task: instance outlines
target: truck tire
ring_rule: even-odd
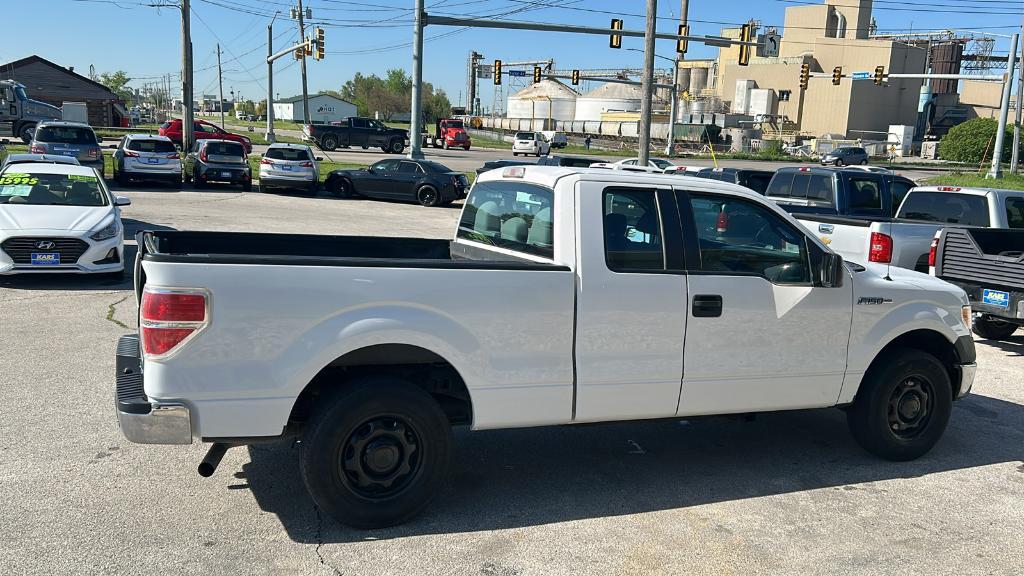
[[[321,148],[326,151],[334,151],[338,145],[338,141],[337,137],[331,134],[327,134],[321,138],[320,145]]]
[[[404,145],[401,139],[396,138],[391,141],[389,145],[389,151],[395,154],[401,154],[404,149]]]
[[[29,144],[33,140],[36,126],[35,124],[25,124],[20,127],[18,133],[20,138],[24,144]]]
[[[853,404],[847,412],[848,426],[855,440],[867,451],[879,457],[894,461],[906,461],[915,459],[927,453],[937,442],[945,430],[952,409],[952,388],[948,373],[942,363],[933,355],[914,349],[905,348],[890,351],[877,359],[865,375]]]
[[[438,205],[440,198],[437,189],[429,185],[425,185],[417,189],[416,198],[420,205],[427,207],[433,207]]]
[[[309,493],[318,506],[339,522],[360,529],[382,528],[406,522],[424,509],[435,495],[445,477],[451,451],[451,433],[447,417],[433,398],[421,388],[401,379],[389,377],[367,377],[353,382],[325,401],[306,429],[300,447],[300,471]]]
[[[973,331],[979,336],[985,339],[992,340],[1002,340],[1007,338],[1015,332],[1018,326],[1014,324],[987,316],[981,316],[975,320],[973,327]]]

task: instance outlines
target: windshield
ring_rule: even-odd
[[[0,175],[0,204],[56,205],[73,206],[103,206],[107,204],[106,194],[95,176],[83,175],[51,174],[9,172]]]
[[[674,166],[673,164],[667,161],[660,159],[650,159],[650,162],[659,168],[664,170],[670,168]]]
[[[442,127],[450,128],[454,128],[456,129],[464,127],[462,120],[449,120],[444,123]]]
[[[89,144],[93,145],[97,144],[96,136],[92,130],[86,127],[64,126],[43,126],[37,132],[35,139],[40,142],[78,144]]]
[[[14,87],[14,91],[18,100],[27,100],[28,98],[25,91],[23,87],[19,86]]]

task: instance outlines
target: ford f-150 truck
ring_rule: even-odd
[[[1015,206],[1024,206],[1024,191],[983,189],[945,186],[926,186],[911,188],[898,207],[895,218],[849,217],[796,213],[797,218],[812,231],[818,232],[823,241],[846,260],[867,265],[874,263],[910,269],[925,273],[929,271],[929,250],[937,231],[948,226],[971,226],[997,228],[1015,227],[1010,217]]]
[[[383,151],[397,154],[402,152],[409,141],[409,135],[407,130],[389,127],[376,119],[360,117],[348,117],[335,124],[306,124],[303,129],[304,139],[315,144],[325,151],[332,151],[340,147],[351,147],[358,146],[364,149],[372,147],[378,147]]]
[[[852,434],[866,450],[883,458],[908,461],[925,453],[941,438],[954,400],[969,393],[977,367],[964,291],[930,276],[902,269],[887,278],[846,263],[780,208],[738,185],[702,179],[566,167],[514,166],[483,173],[470,191],[453,240],[169,231],[140,232],[135,284],[140,303],[139,334],[123,336],[117,350],[116,409],[122,432],[132,442],[166,444],[213,443],[199,470],[209,476],[228,446],[299,435],[301,476],[319,507],[350,526],[371,527],[401,523],[418,513],[436,492],[452,450],[451,425],[467,425],[479,430],[844,406]]]

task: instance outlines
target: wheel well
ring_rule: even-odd
[[[868,373],[887,352],[900,348],[912,348],[935,356],[944,366],[948,374],[953,387],[953,399],[959,396],[960,379],[955,348],[943,335],[935,331],[922,329],[909,332],[902,335],[890,342],[881,350],[868,368]]]
[[[456,369],[442,357],[424,348],[401,344],[381,344],[358,349],[334,360],[321,370],[299,395],[292,409],[288,424],[289,428],[303,426],[317,405],[318,400],[344,387],[349,382],[363,375],[388,375],[401,378],[421,387],[435,399],[453,425],[467,425],[472,423],[472,402],[464,381]]]

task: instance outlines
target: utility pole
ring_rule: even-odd
[[[304,54],[300,61],[303,103],[304,121],[305,124],[312,124],[309,112],[307,81],[306,56]],[[304,12],[302,0],[298,0],[298,20],[300,36],[300,43],[305,42],[304,23]]]
[[[183,107],[182,140],[182,148],[186,153],[191,147],[193,140],[194,119],[193,114],[193,82],[192,59],[192,46],[190,34],[190,0],[181,0],[182,26],[182,95]]]
[[[657,0],[647,0],[647,12],[646,17],[644,67],[642,79],[642,91],[641,112],[639,130],[639,165],[646,167],[649,161],[653,90],[654,77],[655,40],[657,17]]]
[[[424,20],[424,0],[415,0],[413,52],[413,72],[411,96],[410,137],[410,151],[408,157],[412,159],[423,159],[422,147],[422,104],[421,100],[422,68]]]
[[[218,42],[217,47],[218,77],[219,95],[219,104],[221,119],[221,128],[224,130],[225,126],[224,99],[223,98],[222,73],[221,64],[221,53]]]
[[[674,141],[674,131],[676,120],[678,113],[680,84],[679,83],[679,73],[680,63],[685,59],[685,54],[677,52],[677,54],[674,64],[671,98],[670,114],[668,125],[667,145],[664,153],[669,156],[673,155]],[[688,0],[681,0],[680,21],[680,25],[686,26],[688,22]]]
[[[474,50],[470,55],[470,60],[468,84],[468,91],[467,110],[470,115],[474,115],[478,114],[478,108],[476,104],[477,100],[477,77],[476,73],[479,60],[485,57]]]
[[[1024,98],[1024,55],[1019,60],[1018,76],[1017,81],[1017,91],[1015,107],[1015,118],[1013,144],[1011,156],[1010,170],[1011,174],[1017,174],[1018,170],[1019,157],[1020,135],[1022,116],[1022,98]],[[1022,27],[1021,32],[1024,33],[1024,21],[1022,21]]]
[[[273,54],[273,24],[276,17],[279,12],[275,12],[274,16],[268,26],[268,57],[267,61],[268,71],[268,75],[267,86],[268,84],[266,113],[267,117],[267,127],[266,138],[269,143],[274,143],[276,138],[274,131],[273,91],[273,60],[270,59]]]
[[[995,147],[993,153],[992,165],[987,177],[997,179],[1002,177],[1002,150],[1004,143],[1006,126],[1008,118],[1009,102],[1013,85],[1012,81],[1015,65],[1015,59],[1017,52],[1019,34],[1015,33],[1012,37],[1007,62],[998,127],[995,139]]]

